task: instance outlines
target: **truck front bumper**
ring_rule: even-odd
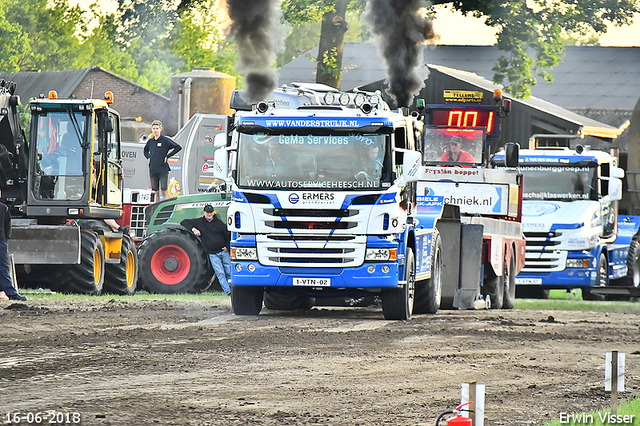
[[[388,288],[396,288],[404,283],[398,281],[398,263],[365,263],[359,267],[341,268],[304,268],[265,266],[255,261],[232,261],[231,266],[232,285],[237,286],[275,286],[297,288],[311,288],[316,289],[329,288],[333,289],[344,288],[365,288],[369,289]],[[386,273],[382,271],[385,266],[389,269]]]
[[[540,285],[551,288],[565,288],[569,289],[579,287],[595,286],[597,279],[597,271],[594,269],[567,269],[563,271],[544,273],[531,273],[521,272],[516,279],[516,285]]]

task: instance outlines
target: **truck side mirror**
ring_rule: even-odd
[[[610,201],[617,201],[622,199],[622,181],[617,178],[610,178],[608,182],[607,194],[605,194]]]
[[[622,179],[623,178],[625,174],[624,169],[617,167],[612,167],[611,170],[611,177],[614,178]]]
[[[512,142],[507,142],[504,147],[505,151],[505,166],[511,168],[518,167],[519,161],[519,144]]]
[[[419,180],[421,175],[420,170],[422,163],[422,156],[421,152],[415,151],[403,151],[403,170],[401,178],[406,182],[413,182]]]
[[[214,155],[213,172],[214,177],[222,180],[227,179],[228,175],[228,153],[224,148],[220,148],[215,151]]]
[[[214,136],[214,147],[218,148],[222,148],[226,147],[227,141],[227,135],[224,133],[219,133]]]

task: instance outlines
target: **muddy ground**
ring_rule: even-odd
[[[565,413],[584,412],[607,407],[611,398],[603,389],[605,352],[615,350],[626,353],[626,390],[623,400],[640,395],[640,315],[561,311],[442,311],[435,315],[420,315],[407,322],[384,320],[380,308],[315,308],[311,311],[287,313],[264,310],[258,318],[233,316],[228,299],[212,302],[192,302],[92,299],[78,300],[33,299],[25,303],[0,302],[0,424],[7,423],[7,413],[79,413],[82,425],[433,425],[438,414],[459,404],[461,383],[475,381],[486,385],[485,425],[540,425]]]

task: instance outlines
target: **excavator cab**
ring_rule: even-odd
[[[109,107],[107,100],[57,99],[56,94],[50,94],[48,99],[38,99],[30,101],[30,109],[32,114],[28,185],[25,210],[25,215],[31,217],[47,217],[50,223],[76,218],[93,218],[97,219],[118,218],[122,215],[122,197],[123,185],[120,152],[119,115]]]

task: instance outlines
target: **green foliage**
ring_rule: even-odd
[[[301,23],[292,27],[285,41],[285,49],[277,56],[276,67],[278,68],[283,66],[309,51],[318,45],[318,41],[321,33],[321,21],[312,21],[314,22]],[[359,42],[366,41],[363,36],[368,33],[363,24],[359,19],[360,12],[357,10],[352,10],[347,13],[346,18],[350,29],[345,33],[344,42]]]
[[[19,59],[21,54],[28,53],[29,46],[27,37],[22,31],[21,27],[17,24],[11,21],[10,17],[7,17],[7,6],[4,0],[0,0],[0,40],[2,40],[2,49],[0,49],[0,59],[1,69],[8,72],[15,72],[19,71]]]
[[[285,47],[284,51],[277,55],[276,64],[278,68],[290,62],[301,55],[317,46],[321,31],[321,22],[310,22],[294,26],[285,40]]]
[[[67,0],[32,0],[28,1],[12,0],[4,0],[6,11],[3,18],[22,34],[18,39],[19,44],[26,43],[27,47],[13,52],[17,57],[12,61],[18,65],[19,70],[61,70],[75,68],[86,59],[84,50],[80,48],[80,41],[75,32],[82,31],[85,20],[85,12],[81,10],[79,6],[70,7]],[[6,40],[3,35],[3,50]]]
[[[131,54],[117,43],[114,42],[117,36],[117,25],[115,15],[102,15],[98,17],[100,23],[89,36],[85,38],[82,48],[87,50],[87,62],[81,67],[98,66],[129,80],[138,81],[139,71]]]
[[[590,34],[588,35],[584,35],[562,36],[563,46],[599,46],[600,44],[598,36],[594,34]]]
[[[168,44],[172,53],[183,59],[183,65],[181,71],[189,71],[197,67],[213,67],[218,71],[233,75],[237,74],[234,69],[234,64],[236,57],[232,46],[224,40],[218,29],[215,15],[210,13],[205,4],[198,10],[188,10],[179,18],[170,35]]]
[[[497,47],[505,52],[493,69],[495,71],[494,83],[503,84],[510,94],[520,98],[530,97],[530,87],[536,84],[538,76],[547,81],[553,81],[548,71],[557,65],[563,56],[563,35],[569,37],[606,32],[606,23],[610,22],[619,25],[630,24],[634,12],[640,11],[640,1],[633,0],[593,2],[589,0],[577,0],[570,2],[548,2],[544,0],[536,0],[528,2],[523,0],[490,2],[483,1],[454,2],[452,7],[465,13],[471,13],[475,16],[485,16],[487,26],[498,28],[498,38]]]
[[[549,299],[545,300],[527,299],[516,299],[516,309],[550,310],[554,310],[608,312],[613,312],[637,314],[640,313],[640,303],[633,303],[626,301],[586,301],[582,300],[581,291],[568,292],[565,290],[551,290]]]
[[[304,23],[321,21],[324,13],[335,10],[335,0],[284,0],[281,5],[284,19],[292,25],[299,25]]]
[[[228,43],[218,31],[217,14],[210,12],[216,8],[214,0],[197,0],[183,1],[178,4],[171,0],[119,0],[119,11],[115,14],[102,14],[96,2],[87,10],[69,6],[68,0],[0,0],[0,38],[4,47],[0,53],[0,69],[4,71],[81,69],[93,66],[99,66],[118,75],[136,82],[149,89],[165,95],[169,94],[171,76],[198,67],[214,67],[219,71],[238,76],[234,69],[236,56],[232,44]]]
[[[323,58],[323,62],[321,65],[323,68],[325,73],[335,78],[339,79],[341,74],[342,68],[338,66],[337,59],[338,51],[335,47],[324,53]]]

